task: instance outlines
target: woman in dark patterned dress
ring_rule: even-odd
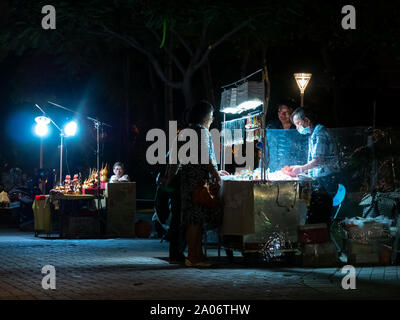
[[[209,182],[212,190],[216,192],[220,188],[221,179],[218,171],[215,157],[214,148],[209,128],[213,120],[213,105],[203,101],[195,104],[191,110],[189,116],[189,128],[196,131],[198,139],[198,159],[197,163],[193,163],[181,164],[181,190],[182,214],[186,228],[186,236],[188,247],[188,255],[185,261],[186,266],[192,267],[208,267],[212,265],[207,261],[202,249],[202,233],[203,229],[209,230],[218,228],[222,221],[222,209],[219,207],[215,209],[210,209],[193,202],[193,193],[199,185]],[[201,155],[203,149],[203,159]]]

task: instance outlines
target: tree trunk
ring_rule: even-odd
[[[154,93],[157,92],[157,88],[155,79],[153,67],[152,68],[150,61],[148,64],[149,75],[149,79],[151,88],[151,90],[154,94],[151,95],[151,97],[152,113],[155,115],[159,115],[160,111],[157,104],[157,95]],[[159,116],[155,117],[154,118],[154,125],[156,128],[159,124]]]
[[[210,94],[210,100],[213,105],[216,106],[216,100],[214,88],[212,75],[211,70],[210,62],[208,58],[206,62],[207,70],[208,79]]]
[[[190,69],[185,72],[183,79],[183,84],[182,88],[185,102],[185,109],[187,110],[193,105],[194,101],[192,86],[193,71]]]
[[[130,134],[130,122],[131,114],[130,110],[131,105],[130,100],[131,91],[130,87],[131,73],[131,63],[129,54],[129,50],[126,54],[125,65],[123,66],[124,70],[124,81],[125,103],[125,121],[124,125],[125,139],[125,143],[124,145],[128,147],[125,150],[125,154],[124,161],[126,162],[130,160],[131,148],[131,144],[129,140]]]
[[[173,88],[165,84],[164,87],[164,98],[165,120],[165,127],[167,130],[168,126],[168,122],[172,120],[176,120],[174,116],[173,99]],[[169,55],[165,55],[165,64],[166,66],[165,71],[168,82],[173,80],[172,59]]]
[[[267,50],[263,45],[262,52],[263,72],[263,78],[265,85],[265,89],[264,110],[263,123],[263,127],[264,129],[266,125],[266,121],[268,110],[270,98],[271,85],[270,82],[269,74],[267,66]]]
[[[215,95],[214,91],[212,77],[209,59],[207,58],[203,67],[202,68],[203,81],[204,85],[205,92],[205,96],[209,102],[213,104],[215,107],[216,103]]]

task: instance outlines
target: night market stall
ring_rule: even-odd
[[[265,82],[249,81],[247,79],[263,69],[225,88],[221,96],[221,110],[223,114],[221,160],[221,169],[225,170],[227,163],[231,164],[232,156],[242,152],[241,147],[246,147],[245,151],[251,158],[254,152],[254,145],[257,145],[258,163],[245,168],[237,169],[234,175],[222,177],[221,197],[224,204],[224,216],[221,231],[223,245],[227,250],[228,255],[232,257],[232,250],[241,250],[244,256],[262,251],[269,257],[287,252],[296,252],[299,226],[304,225],[307,212],[307,204],[309,193],[308,177],[304,175],[300,177],[291,176],[289,171],[280,170],[283,166],[276,170],[270,170],[278,167],[282,161],[279,153],[285,152],[277,144],[277,140],[286,141],[286,146],[296,145],[296,136],[294,130],[265,130],[266,101],[265,96]],[[286,154],[286,165],[299,163],[304,156],[304,150],[300,150]]]
[[[62,237],[104,237],[112,236],[133,237],[135,233],[134,216],[136,209],[136,182],[108,183],[108,174],[109,170],[107,164],[100,169],[100,131],[103,131],[103,126],[110,126],[94,118],[85,116],[57,104],[50,102],[50,104],[67,111],[82,119],[88,120],[93,123],[97,134],[97,146],[96,150],[97,164],[96,168],[88,169],[88,175],[84,182],[82,173],[75,174],[72,179],[68,173],[63,181],[63,142],[64,138],[75,134],[77,127],[76,121],[68,123],[63,130],[45,112],[39,105],[35,105],[43,114],[35,119],[37,124],[35,130],[38,135],[43,137],[47,132],[47,126],[51,123],[57,128],[60,134],[60,158],[59,181],[54,183],[54,187],[46,194],[37,195],[32,206],[34,213],[34,225],[35,235],[44,234],[50,235],[55,233]],[[40,163],[42,167],[42,154]]]
[[[356,264],[365,263],[379,263],[386,264],[394,262],[398,244],[397,214],[385,220],[377,214],[371,221],[365,221],[361,218],[346,220],[346,214],[358,215],[360,207],[365,206],[366,201],[361,199],[364,192],[360,190],[361,182],[354,178],[357,170],[351,169],[355,151],[368,144],[370,137],[366,134],[366,128],[352,128],[330,129],[338,148],[338,165],[341,169],[337,192],[333,199],[330,223],[307,223],[307,216],[311,198],[313,177],[304,173],[295,176],[290,173],[291,166],[306,163],[308,140],[294,130],[266,129],[265,124],[266,109],[265,82],[247,81],[250,76],[224,87],[221,97],[221,110],[223,117],[221,141],[222,146],[220,158],[222,171],[228,168],[235,170],[234,174],[222,177],[222,186],[220,193],[224,208],[224,215],[219,240],[232,260],[234,250],[241,251],[245,258],[262,256],[266,261],[288,261],[306,266],[331,266],[339,264],[339,255],[346,253],[349,262]],[[247,167],[235,168],[230,161],[233,155],[242,154],[242,147],[246,148],[245,153],[251,153],[254,146],[259,155],[257,163]],[[369,160],[365,167],[370,167],[373,161]],[[305,86],[300,86],[303,98]],[[345,198],[347,203],[342,208]]]

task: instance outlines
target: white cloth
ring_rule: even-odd
[[[115,175],[111,176],[109,183],[110,181],[110,183],[123,182],[129,182],[129,178],[128,175],[124,174],[126,175],[124,175],[120,178],[119,178]]]
[[[240,235],[251,234],[255,232],[254,215],[254,206],[253,183],[252,181],[235,181],[223,180],[221,189],[223,202],[224,202],[224,208],[223,223],[221,229],[221,234],[234,235]]]

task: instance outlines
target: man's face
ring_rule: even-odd
[[[292,113],[292,110],[286,106],[285,105],[281,105],[279,108],[278,113],[279,120],[283,123],[291,122],[290,121],[290,117]]]
[[[119,178],[122,177],[123,174],[123,170],[121,166],[116,166],[113,171],[115,175]]]
[[[296,127],[297,130],[299,130],[301,125],[304,128],[308,127],[310,124],[310,122],[308,118],[306,118],[303,120],[299,119],[299,118],[296,114],[293,118],[293,123]]]

